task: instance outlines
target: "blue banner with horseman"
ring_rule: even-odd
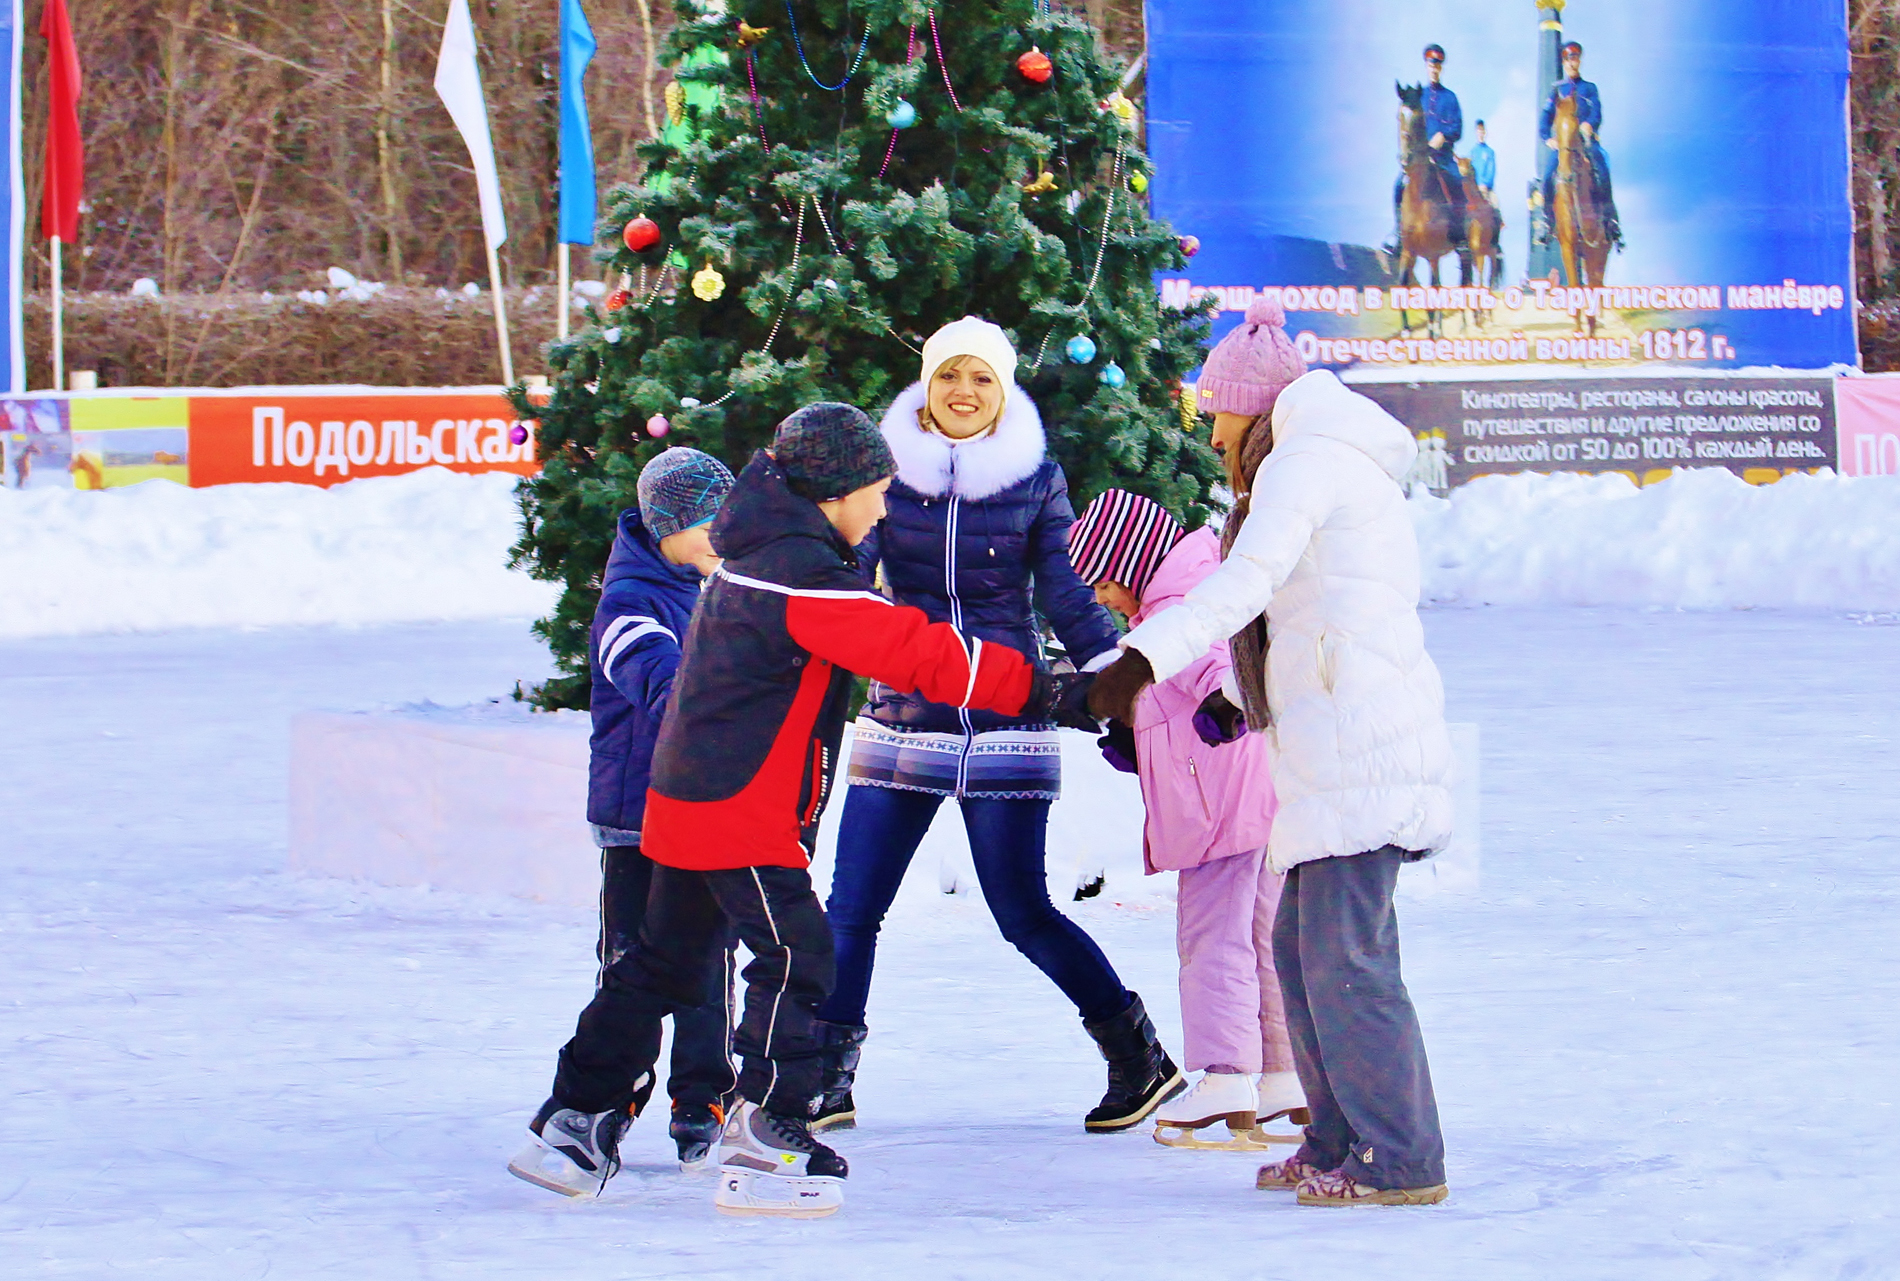
[[[1435,367],[1573,367],[1603,373],[1648,365],[1816,369],[1856,363],[1846,101],[1849,58],[1845,5],[1839,0],[1680,0],[1664,5],[1626,0],[1249,0],[1149,0],[1148,130],[1156,210],[1200,245],[1185,271],[1159,281],[1164,305],[1218,298],[1217,335],[1263,290],[1277,294],[1309,364],[1425,373]]]

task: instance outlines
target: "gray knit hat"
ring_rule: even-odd
[[[663,451],[650,460],[641,471],[636,487],[642,521],[656,541],[681,531],[711,521],[734,484],[734,475],[719,459],[696,449],[676,445]]]
[[[897,473],[896,462],[877,424],[859,408],[838,402],[819,402],[799,408],[778,425],[770,450],[794,491],[818,503],[838,498]]]

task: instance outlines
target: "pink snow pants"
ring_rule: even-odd
[[[1264,848],[1212,861],[1179,871],[1177,898],[1177,939],[1186,1067],[1191,1072],[1219,1064],[1248,1073],[1293,1071],[1282,993],[1273,962],[1271,939],[1283,878],[1266,867]]]

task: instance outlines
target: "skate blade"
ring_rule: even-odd
[[[843,1185],[840,1179],[818,1176],[795,1178],[756,1174],[752,1171],[721,1169],[719,1186],[715,1194],[715,1207],[720,1213],[738,1216],[768,1216],[798,1218],[818,1218],[834,1214],[843,1204]]]
[[[521,1179],[544,1189],[574,1198],[597,1196],[605,1182],[583,1170],[567,1157],[536,1136],[508,1163],[508,1172]]]
[[[693,1175],[701,1175],[711,1172],[715,1167],[712,1160],[713,1149],[709,1146],[695,1155],[689,1154],[681,1154],[678,1162],[680,1171],[684,1174]]]
[[[1201,1138],[1194,1129],[1158,1122],[1154,1134],[1154,1139],[1159,1144],[1185,1150],[1211,1150],[1248,1152],[1265,1150],[1272,1142],[1300,1142],[1298,1137],[1281,1140],[1263,1136],[1257,1127],[1246,1131],[1225,1131],[1228,1137],[1223,1139]]]
[[[855,1111],[834,1114],[812,1121],[809,1125],[809,1130],[814,1133],[835,1130],[854,1130],[857,1126]]]

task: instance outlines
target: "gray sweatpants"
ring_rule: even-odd
[[[1302,863],[1288,871],[1273,929],[1273,954],[1283,992],[1295,1066],[1312,1116],[1298,1158],[1321,1170],[1341,1169],[1361,1183],[1382,1189],[1430,1187],[1444,1182],[1444,1146],[1421,1030],[1400,973],[1399,937],[1392,899],[1405,851],[1389,846],[1371,852]]]

